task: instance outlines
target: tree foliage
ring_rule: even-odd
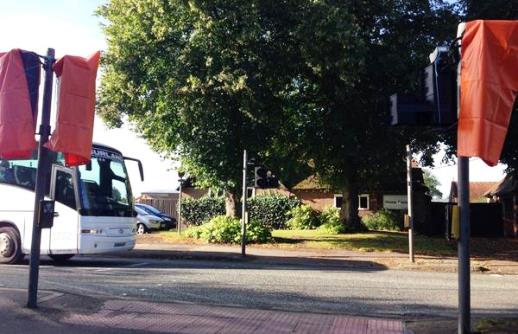
[[[413,148],[423,150],[425,162],[431,162],[431,155],[438,151],[437,142],[450,135],[406,128],[395,128],[388,126],[389,120],[387,97],[393,93],[419,90],[419,76],[427,62],[428,54],[439,44],[454,38],[457,17],[452,6],[442,2],[416,1],[374,1],[361,3],[320,1],[315,3],[311,12],[301,25],[299,40],[300,53],[294,63],[298,64],[296,77],[285,94],[291,108],[284,121],[292,124],[277,138],[279,151],[284,152],[288,141],[290,152],[298,152],[331,187],[343,192],[344,204],[341,215],[350,227],[360,227],[357,213],[359,188],[373,190],[398,183],[404,182],[404,146],[413,139],[417,139]],[[292,159],[280,160],[281,167],[284,162]]]
[[[416,73],[423,69],[428,55],[438,42],[453,37],[457,18],[449,3],[437,0],[328,1],[297,0],[260,1],[216,0],[212,1],[190,0],[113,0],[98,10],[104,19],[109,48],[103,60],[104,73],[98,106],[99,113],[106,122],[115,126],[128,119],[157,151],[180,158],[189,174],[196,176],[198,185],[223,188],[234,202],[239,189],[243,148],[273,168],[287,186],[293,185],[311,173],[318,173],[334,188],[344,192],[343,219],[349,220],[348,227],[360,222],[357,216],[357,194],[359,188],[374,188],[404,177],[404,144],[417,135],[406,129],[389,128],[387,97],[393,93],[418,88]],[[434,153],[439,137],[420,134],[419,148]]]
[[[428,194],[432,197],[438,199],[442,198],[443,195],[439,188],[441,184],[437,178],[427,170],[424,170],[423,175],[424,183],[425,185],[428,189]]]
[[[290,22],[297,14],[302,2],[282,1],[240,1],[234,0],[194,1],[173,0],[165,1],[148,0],[144,1],[113,0],[97,11],[106,21],[105,32],[108,37],[108,50],[103,61],[104,70],[98,107],[101,117],[111,125],[119,126],[126,117],[157,151],[180,158],[189,174],[196,176],[198,186],[219,187],[234,195],[239,191],[243,148],[253,152],[262,152],[270,145],[274,131],[272,125],[282,123],[281,105],[277,93],[283,87],[284,71],[292,53],[290,39]]]

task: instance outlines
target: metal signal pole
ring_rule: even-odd
[[[39,273],[41,234],[41,227],[39,219],[40,205],[45,195],[45,190],[50,172],[50,157],[48,149],[44,145],[48,140],[51,130],[50,123],[53,77],[53,65],[55,61],[55,50],[49,47],[44,63],[45,78],[41,122],[39,129],[38,159],[37,174],[35,190],[35,196],[33,226],[30,259],[30,265],[27,308],[37,308],[37,296]]]
[[[460,236],[458,242],[458,290],[459,306],[458,329],[458,334],[466,334],[471,333],[470,278],[470,239],[471,235],[470,222],[469,184],[469,157],[458,157],[458,203],[460,219]],[[458,118],[460,118],[461,79],[461,61],[459,61],[457,69],[457,110]],[[462,23],[458,25],[457,37],[461,38],[466,25]]]
[[[408,236],[409,248],[409,258],[412,263],[415,262],[414,249],[414,242],[413,238],[414,228],[413,200],[412,175],[412,154],[410,149],[410,145],[406,145],[407,161],[407,196],[409,224]]]
[[[243,162],[242,195],[242,207],[241,228],[241,232],[242,236],[241,241],[241,252],[242,256],[246,256],[246,209],[247,187],[247,183],[246,185],[247,177],[247,152],[245,149],[243,152]]]

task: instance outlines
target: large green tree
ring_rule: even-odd
[[[182,161],[184,169],[196,177],[197,186],[223,188],[226,194],[227,214],[234,216],[241,175],[242,153],[245,148],[254,155],[266,150],[271,144],[277,125],[283,123],[279,93],[290,79],[287,73],[294,50],[290,41],[294,21],[301,20],[297,16],[306,4],[301,1],[258,1],[218,0],[211,1],[157,0],[112,0],[97,11],[105,20],[105,32],[108,38],[108,49],[103,60],[103,75],[98,107],[101,117],[115,127],[127,118],[157,151],[177,157]]]
[[[311,172],[319,174],[330,186],[344,193],[343,221],[353,228],[359,226],[357,211],[359,190],[370,190],[404,177],[404,145],[416,135],[404,129],[389,128],[387,97],[393,93],[417,88],[417,74],[426,63],[427,55],[437,43],[453,35],[456,18],[447,4],[437,1],[281,0],[277,1],[201,0],[113,0],[98,11],[104,19],[109,48],[103,60],[103,75],[98,108],[104,120],[115,126],[128,119],[157,151],[179,157],[190,174],[195,175],[198,185],[223,188],[227,195],[227,214],[235,213],[241,173],[241,155],[244,148],[274,169],[289,187]],[[420,147],[434,152],[437,137],[433,140],[424,140]]]
[[[279,142],[275,147],[285,154],[286,142],[290,142],[290,149],[304,158],[331,188],[343,192],[344,204],[341,211],[341,219],[353,230],[360,228],[358,216],[358,195],[360,191],[370,191],[382,188],[395,188],[397,183],[404,184],[404,165],[405,145],[415,138],[414,149],[425,150],[425,160],[430,161],[431,154],[437,151],[436,143],[449,134],[404,128],[389,127],[388,96],[396,92],[419,91],[419,75],[427,63],[428,55],[437,45],[454,38],[458,17],[451,5],[437,1],[432,2],[427,1],[313,1],[311,12],[297,31],[300,51],[295,61],[298,65],[296,75],[285,95],[292,110],[285,118],[292,125],[285,128],[278,138]]]

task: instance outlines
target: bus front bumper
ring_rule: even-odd
[[[127,237],[113,237],[105,236],[85,235],[81,235],[80,240],[80,250],[79,254],[95,254],[115,252],[124,251],[128,251],[134,248],[136,239],[135,240],[135,236]]]

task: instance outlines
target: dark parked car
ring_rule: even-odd
[[[137,203],[134,205],[142,210],[143,210],[152,215],[158,216],[158,217],[162,218],[165,224],[165,229],[169,229],[177,227],[176,226],[176,219],[172,217],[164,212],[150,205],[141,203]]]

